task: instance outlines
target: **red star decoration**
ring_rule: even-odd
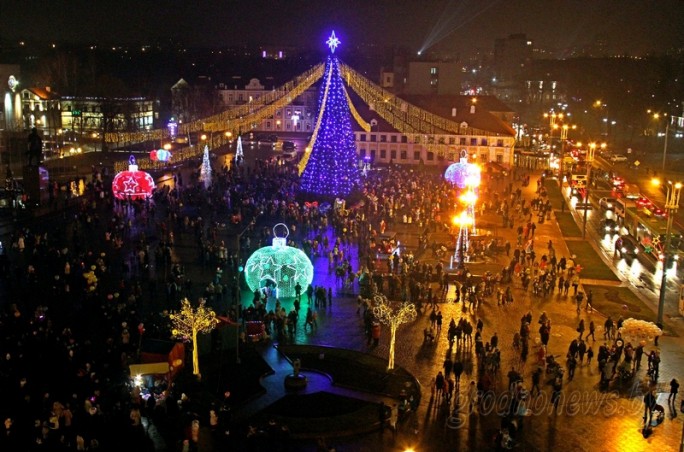
[[[135,193],[136,189],[139,185],[132,176],[123,182],[124,186],[124,192],[129,193]]]

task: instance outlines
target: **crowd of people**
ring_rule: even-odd
[[[234,321],[263,321],[269,335],[296,342],[298,325],[308,334],[317,334],[317,311],[333,305],[333,288],[338,294],[358,292],[360,324],[370,346],[377,345],[381,335],[368,300],[375,290],[394,300],[412,301],[429,322],[424,335],[427,344],[441,334],[443,318],[439,303],[461,303],[463,316],[446,328],[451,348],[434,383],[435,394],[450,406],[459,390],[461,374],[476,358],[479,370],[468,388],[470,410],[493,388],[501,365],[501,343],[496,332],[486,341],[479,307],[488,299],[504,307],[516,302],[511,287],[530,291],[536,297],[571,296],[589,312],[593,295],[579,290],[579,267],[573,258],[559,257],[551,240],[538,258],[534,240],[536,224],[547,220],[552,210],[541,179],[534,200],[525,200],[520,189],[488,174],[481,188],[481,214],[498,214],[505,227],[516,230],[517,242],[501,244],[495,251],[511,259],[499,273],[477,278],[464,271],[453,281],[442,262],[428,253],[433,235],[449,231],[448,220],[458,197],[439,174],[395,166],[368,173],[358,199],[318,204],[300,200],[296,167],[258,159],[254,165],[235,165],[217,170],[209,187],[199,184],[198,171],[176,173],[173,186],[160,187],[148,201],[114,201],[103,175],[95,169],[82,197],[71,200],[59,224],[18,227],[3,258],[3,287],[9,298],[0,316],[0,400],[5,429],[0,439],[0,448],[42,450],[153,449],[152,439],[144,423],[148,418],[171,448],[194,450],[204,440],[219,448],[230,440],[226,400],[220,399],[206,412],[169,382],[161,382],[146,400],[130,379],[128,366],[138,359],[143,338],[170,339],[169,312],[177,309],[182,298],[203,298],[218,314]],[[281,222],[289,226],[288,244],[302,249],[313,259],[327,259],[330,273],[340,274],[335,288],[316,285],[300,289],[295,301],[306,314],[300,316],[297,306],[288,313],[273,292],[257,290],[251,302],[242,307],[239,274],[250,251],[268,244],[273,236],[272,225]],[[389,226],[408,224],[420,231],[420,246],[415,252],[382,237]],[[524,316],[512,343],[523,364],[529,355],[532,315]],[[509,423],[525,411],[519,407],[529,396],[517,370],[511,371],[509,388],[515,395]],[[540,318],[541,351],[548,345],[552,321],[543,313]],[[241,230],[236,247],[227,245],[226,222]],[[563,382],[562,373],[552,383],[556,404]],[[583,362],[582,344],[589,341],[579,336],[575,354]],[[527,175],[514,177],[523,187],[530,182]],[[596,361],[609,368],[601,348]],[[546,368],[546,355],[537,357]]]

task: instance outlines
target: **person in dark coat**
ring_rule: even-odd
[[[450,376],[453,368],[453,362],[451,359],[450,355],[448,354],[445,359],[444,364],[443,362],[444,375],[447,380]]]

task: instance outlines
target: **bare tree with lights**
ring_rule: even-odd
[[[376,319],[383,324],[388,325],[390,329],[390,338],[389,351],[388,370],[394,369],[395,341],[397,328],[402,324],[414,321],[417,317],[417,313],[414,304],[406,302],[401,303],[388,301],[385,295],[376,293],[373,297],[372,312]]]
[[[172,322],[172,336],[192,344],[193,350],[192,358],[193,362],[193,375],[200,376],[198,349],[197,342],[197,333],[207,333],[214,329],[219,322],[214,311],[210,308],[206,307],[206,299],[200,298],[198,307],[193,307],[188,299],[184,298],[181,302],[181,310],[173,313],[169,316]]]

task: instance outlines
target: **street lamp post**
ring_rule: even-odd
[[[564,162],[565,144],[567,140],[569,129],[576,129],[576,125],[571,125],[565,124],[560,128],[561,144],[561,150],[559,156],[560,163],[559,166],[559,186],[562,194],[563,183],[564,173]],[[562,198],[561,211],[564,212],[565,202]]]
[[[589,143],[587,152],[586,157],[586,161],[587,171],[585,185],[584,209],[583,222],[583,229],[582,238],[585,239],[586,237],[586,233],[587,219],[589,203],[589,194],[591,182],[591,171],[596,145],[595,143]]]
[[[682,187],[682,183],[678,182],[673,184],[668,181],[665,209],[668,214],[664,250],[663,265],[661,283],[659,293],[659,298],[657,318],[657,323],[662,326],[664,311],[664,307],[666,292],[667,270],[671,256],[671,232],[674,214],[678,210],[681,191]]]
[[[666,126],[664,140],[663,157],[662,170],[664,175],[666,168],[666,157],[668,144],[669,126],[672,121],[676,120],[680,122],[684,122],[684,117],[676,116],[670,116],[670,119],[666,122]]]

